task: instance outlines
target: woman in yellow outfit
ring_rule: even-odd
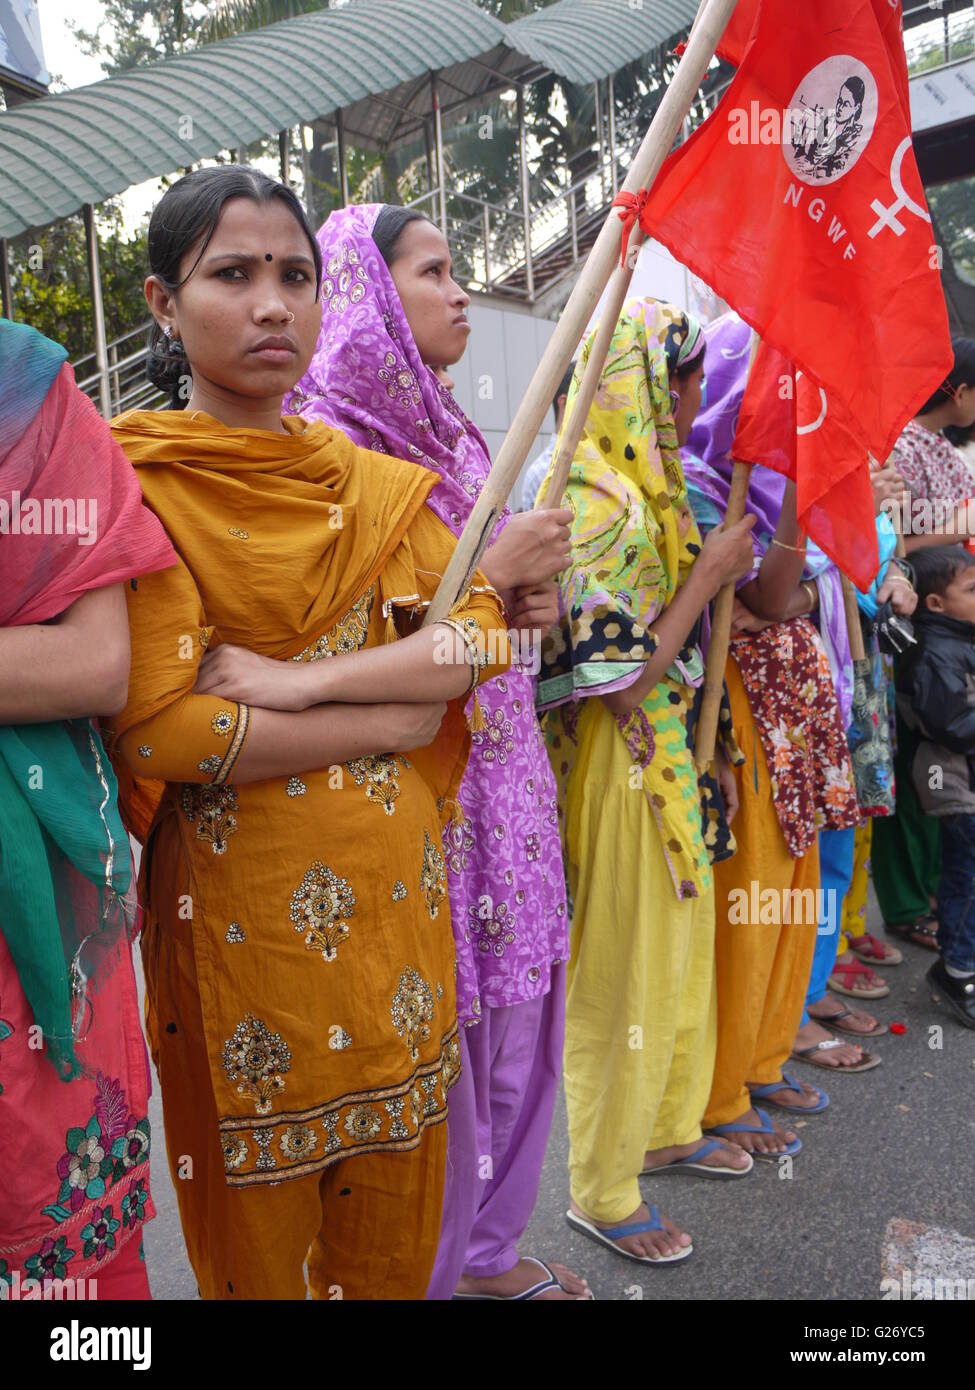
[[[702,543],[687,504],[679,450],[702,400],[703,339],[698,325],[673,306],[635,299],[622,312],[571,472],[565,502],[573,511],[573,566],[561,577],[565,622],[546,640],[539,693],[550,753],[559,784],[568,877],[574,905],[568,980],[565,1079],[570,1139],[571,1226],[642,1263],[672,1262],[691,1253],[690,1236],[642,1202],[637,1178],[645,1171],[686,1166],[729,1177],[745,1175],[752,1163],[737,1146],[703,1141],[700,1122],[710,1089],[715,1041],[713,986],[714,892],[710,858],[730,852],[730,837],[713,780],[697,778],[687,737],[702,660],[692,637],[702,611],[721,585],[743,573],[751,563],[750,518]],[[566,409],[570,413],[595,336],[590,334],[582,350]]]
[[[357,448],[337,430],[281,415],[281,399],[310,361],[320,327],[318,247],[293,193],[254,170],[235,167],[201,170],[173,185],[150,224],[147,296],[159,326],[158,379],[193,386],[185,411],[128,413],[113,428],[181,559],[174,569],[140,578],[128,592],[133,661],[128,704],[111,731],[129,825],[145,842],[142,883],[149,1036],[161,1082],[167,1143],[190,1260],[206,1298],[296,1298],[313,1297],[422,1298],[429,1281],[441,1223],[447,1092],[458,1075],[453,945],[440,833],[465,765],[469,740],[461,704],[473,684],[506,668],[500,601],[480,576],[445,624],[414,631],[454,548],[454,538],[423,503],[437,478],[413,465]]]

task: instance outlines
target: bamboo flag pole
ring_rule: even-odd
[[[608,354],[609,347],[623,309],[636,261],[635,253],[645,238],[637,222],[632,230],[625,264],[616,266],[581,383],[568,418],[564,423],[559,447],[555,458],[551,482],[543,498],[535,502],[535,509],[553,509],[561,506],[574,456],[582,436]]]
[[[444,619],[465,591],[490,538],[493,527],[517,478],[561,380],[619,257],[620,225],[615,209],[606,219],[527,390],[453,554],[425,618],[424,626]],[[634,193],[651,185],[671,148],[697,92],[738,0],[706,0],[675,74],[655,114],[650,127],[628,171],[622,191]]]
[[[732,583],[724,586],[717,595],[712,612],[711,635],[705,671],[703,697],[695,737],[695,761],[699,770],[706,770],[714,756],[721,699],[723,693],[725,671],[730,645],[732,615],[736,586]],[[733,466],[725,523],[729,527],[741,521],[745,514],[751,470],[751,465],[735,460]],[[754,329],[751,334],[749,356],[749,375],[760,340]]]
[[[855,587],[846,575],[841,575],[844,603],[851,655],[854,661],[864,660],[866,655]]]
[[[645,238],[639,222],[635,222],[631,231],[625,259],[614,268],[586,368],[570,413],[563,423],[560,444],[554,460],[551,482],[543,498],[536,500],[534,510],[555,509],[561,506],[574,456],[582,436],[608,354],[609,347],[624,306],[637,261],[639,249]],[[706,0],[702,0],[691,29],[692,37],[704,14]]]

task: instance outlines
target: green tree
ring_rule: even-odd
[[[92,349],[92,312],[83,221],[79,215],[55,222],[39,232],[30,231],[9,242],[12,286],[17,317],[65,346],[71,359],[83,356]],[[100,207],[99,251],[107,336],[110,340],[128,331],[147,316],[142,289],[146,274],[147,255],[145,226],[133,237],[123,235],[121,209],[113,199]]]

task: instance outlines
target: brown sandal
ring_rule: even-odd
[[[911,923],[897,924],[885,923],[885,931],[899,940],[909,942],[935,952],[939,951],[937,940],[937,919],[934,913],[929,913]]]
[[[824,1026],[845,1034],[854,1038],[867,1038],[880,1036],[888,1033],[888,1026],[878,1022],[872,1030],[858,1030],[843,1024],[840,1020],[850,1017],[860,1011],[842,1007],[839,1012],[825,1016],[812,1014],[809,1016]]]
[[[844,1045],[838,1038],[823,1041],[805,1049],[792,1051],[791,1055],[792,1059],[826,1070],[833,1074],[865,1072],[881,1064],[881,1057],[863,1051],[860,1062],[853,1065],[845,1065],[833,1066],[816,1058],[816,1054]]]

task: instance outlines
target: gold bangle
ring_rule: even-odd
[[[806,551],[806,543],[799,546],[793,546],[779,540],[773,536],[771,540],[772,544],[801,555],[805,555]]]
[[[468,617],[461,622],[447,617],[439,621],[443,624],[452,627],[463,639],[468,655],[468,659],[472,669],[472,680],[467,692],[469,694],[476,689],[480,679],[482,667],[488,664],[488,656],[481,653],[477,645],[477,636],[480,631],[480,627],[476,619]]]
[[[819,597],[815,582],[811,580],[802,580],[800,586],[810,598],[810,607],[807,614],[812,614],[818,606]]]

